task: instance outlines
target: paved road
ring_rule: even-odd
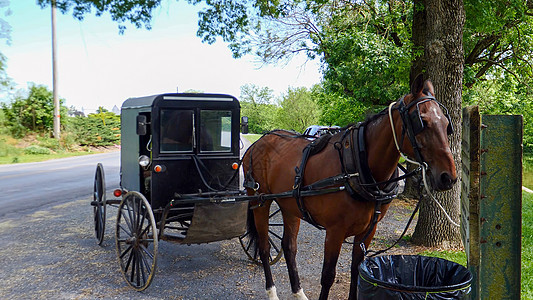
[[[120,151],[108,153],[91,155],[33,163],[6,165],[0,165],[0,218],[15,216],[33,211],[35,208],[66,203],[92,194],[96,164],[101,162],[104,166],[108,191],[119,186],[119,162]]]

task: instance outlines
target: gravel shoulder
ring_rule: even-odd
[[[142,292],[133,291],[124,281],[120,272],[115,252],[113,228],[117,209],[108,207],[104,246],[98,246],[94,239],[91,209],[88,198],[53,206],[43,207],[25,216],[0,220],[0,279],[2,283],[0,290],[0,299],[214,299],[265,299],[263,269],[248,260],[237,239],[200,245],[179,245],[161,241],[157,269],[152,286]],[[322,264],[322,253],[325,233],[307,224],[302,223],[299,239],[298,263],[303,288],[310,299],[317,299],[320,291],[320,275]],[[393,243],[400,235],[414,207],[414,201],[394,200],[384,219],[379,225],[372,249],[381,249]],[[349,289],[351,254],[352,245],[343,244],[337,268],[337,279],[332,289],[330,299],[346,299]],[[291,293],[285,261],[283,259],[272,268],[280,299],[288,299]],[[410,254],[422,251],[402,240],[398,245],[386,254]],[[408,234],[414,230],[415,219]]]

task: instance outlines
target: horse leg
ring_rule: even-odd
[[[359,266],[364,259],[364,255],[363,251],[360,246],[357,242],[360,237],[356,236],[354,239],[354,243],[352,253],[351,274],[350,291],[348,300],[357,300],[357,285],[359,274],[359,269],[358,271]],[[365,248],[367,249],[376,231],[376,225],[364,242]]]
[[[333,228],[327,228],[326,231],[326,235],[324,255],[324,259],[321,277],[321,291],[319,299],[324,300],[328,298],[330,289],[333,284],[336,274],[336,266],[340,252],[341,247],[344,240],[344,232],[341,230],[336,230]]]
[[[285,216],[284,214],[283,219],[284,229],[282,241],[282,247],[287,265],[291,287],[294,299],[302,300],[306,300],[308,299],[304,293],[300,285],[300,281],[298,273],[296,261],[297,247],[297,236],[299,231],[300,223],[300,219],[294,216]]]
[[[254,219],[257,231],[258,237],[258,243],[259,255],[264,269],[266,288],[266,292],[269,300],[279,300],[277,293],[276,288],[274,284],[269,261],[270,255],[270,246],[268,233],[269,221],[269,212],[272,201],[266,201],[263,206],[255,208],[253,211],[254,215]]]

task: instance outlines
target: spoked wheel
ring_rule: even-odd
[[[138,192],[131,191],[125,195],[119,206],[116,225],[116,244],[117,254],[122,272],[124,277],[130,286],[139,291],[146,289],[150,284],[153,278],[155,271],[158,246],[156,222],[150,205],[144,196]]]
[[[104,238],[106,215],[106,194],[105,177],[103,165],[98,162],[96,170],[94,183],[93,204],[94,225],[95,233],[98,245],[102,244]]]
[[[269,237],[270,249],[269,264],[273,265],[281,259],[283,253],[281,243],[283,231],[283,221],[280,208],[275,201],[271,203],[269,218]],[[257,264],[261,264],[261,260],[259,256],[258,239],[248,231],[240,237],[239,236],[240,243],[248,257]],[[253,213],[253,211],[249,210],[249,214]]]

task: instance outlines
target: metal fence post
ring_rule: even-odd
[[[473,275],[471,299],[520,299],[521,261],[522,156],[522,145],[523,123],[521,116],[510,116],[480,115],[477,105],[463,108],[462,169],[461,219],[461,231],[468,261],[468,267]]]

